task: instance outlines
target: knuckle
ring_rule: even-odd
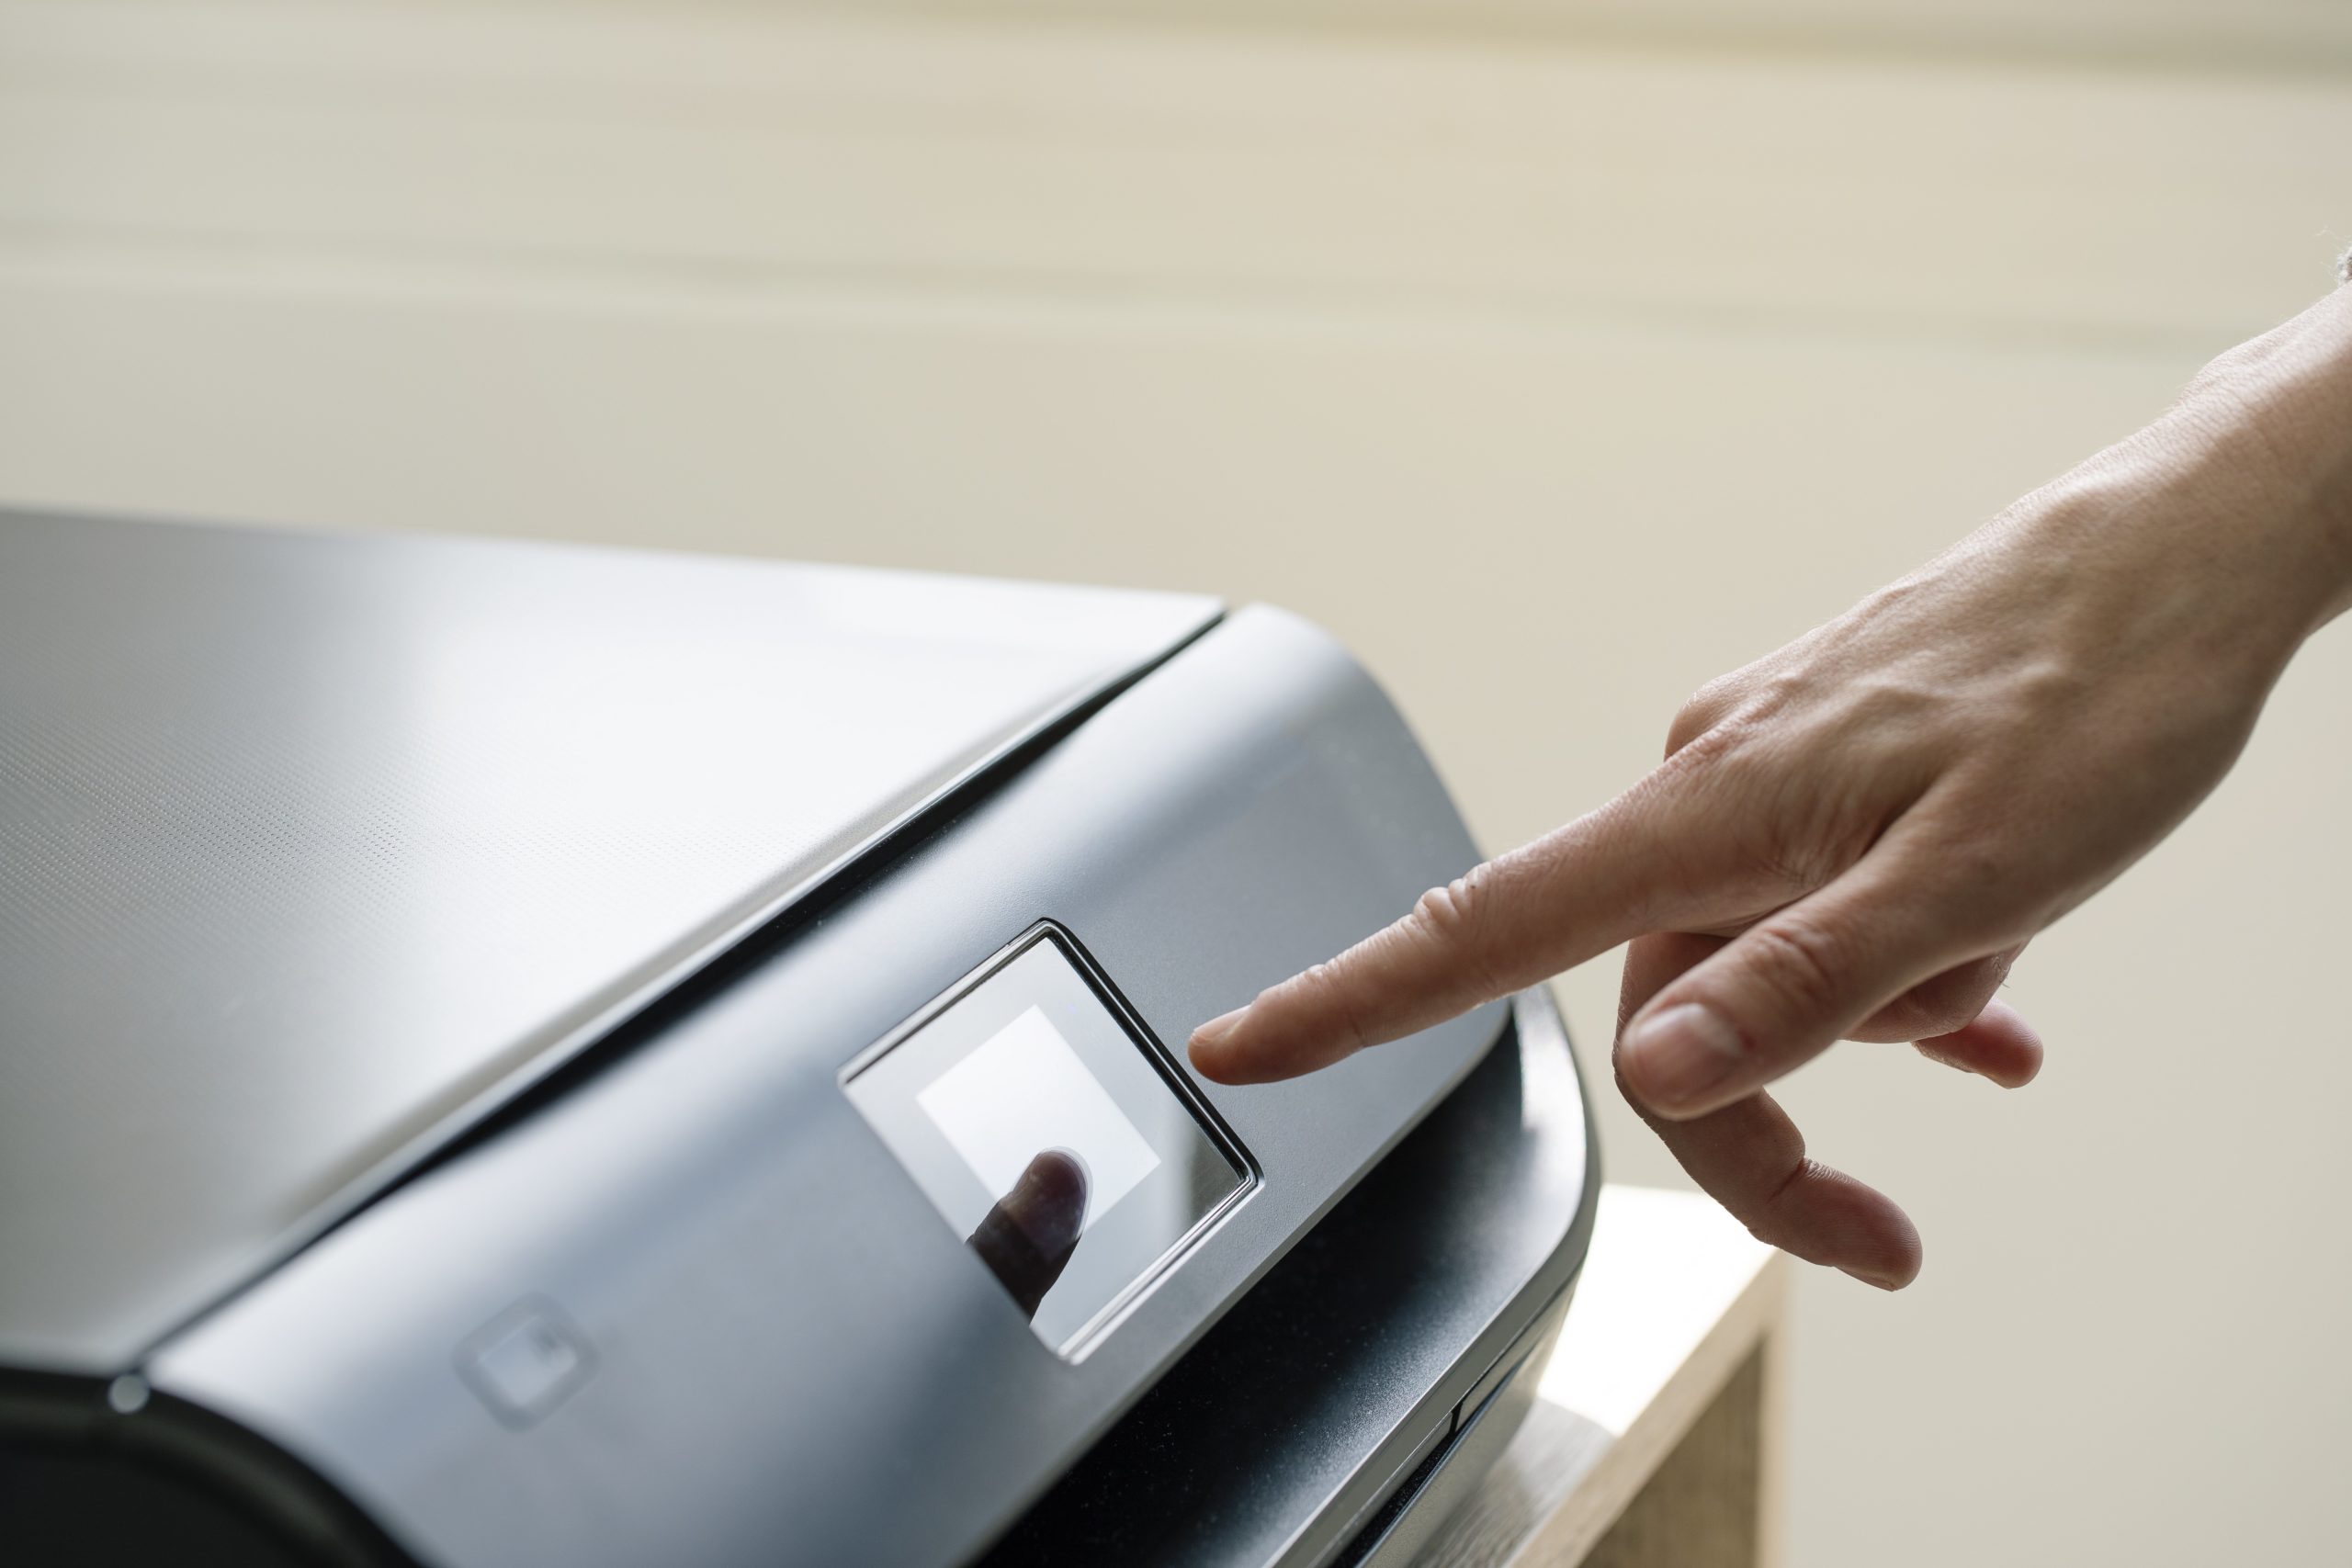
[[[1826,886],[1861,858],[1868,846],[1868,837],[1830,818],[1830,814],[1817,807],[1797,807],[1792,815],[1774,818],[1771,835],[1755,846],[1754,858],[1758,872],[1772,885],[1801,894]]]
[[[1420,896],[1413,910],[1413,918],[1424,932],[1442,943],[1454,946],[1469,939],[1476,908],[1481,901],[1474,890],[1472,874],[1430,889]]]
[[[1748,687],[1747,671],[1717,677],[1694,690],[1679,708],[1668,728],[1666,753],[1669,758],[1717,728],[1737,708]]]
[[[1749,727],[1736,715],[1712,718],[1688,734],[1672,736],[1666,761],[1650,777],[1659,785],[1676,784],[1684,786],[1718,778],[1733,762],[1749,760],[1753,750],[1749,743],[1755,739]]]
[[[1874,1037],[1882,1035],[1906,1043],[1916,1043],[1947,1034],[1965,1025],[1975,1012],[1951,1007],[1942,998],[1919,996],[1917,992],[1904,995],[1877,1011],[1856,1030]]]
[[[1427,890],[1416,903],[1409,923],[1422,940],[1432,944],[1446,964],[1461,972],[1482,991],[1494,991],[1494,976],[1487,955],[1486,940],[1492,900],[1493,874],[1489,865],[1483,863],[1451,882]]]
[[[1693,695],[1676,714],[1668,728],[1664,750],[1665,757],[1673,757],[1711,728],[1716,720],[1713,712],[1701,705],[1699,696]]]
[[[1789,1250],[1799,1238],[1792,1213],[1792,1195],[1817,1178],[1826,1174],[1826,1168],[1807,1156],[1800,1140],[1784,1174],[1734,1215],[1756,1240],[1773,1248]]]
[[[1946,811],[1922,822],[1910,834],[1895,873],[1912,897],[1933,908],[1939,931],[1949,943],[1966,950],[2014,956],[2014,951],[2055,917],[2038,907],[2037,895],[2048,877],[2008,847],[1996,822]]]
[[[1916,1039],[1948,1033],[1963,1026],[1980,1013],[2007,974],[2007,955],[1995,955],[1948,970],[1912,987],[1884,1011],[1899,1032]]]
[[[1846,963],[1840,942],[1815,924],[1785,918],[1760,924],[1750,933],[1756,946],[1755,969],[1773,993],[1779,1004],[1795,1017],[1819,1017],[1838,1008],[1843,995]]]
[[[1297,977],[1298,989],[1314,1001],[1316,1010],[1332,1021],[1350,1053],[1364,1049],[1371,1042],[1371,1036],[1354,988],[1338,963],[1327,961],[1311,965]]]
[[[1899,813],[1905,791],[1893,786],[1877,769],[1867,764],[1840,766],[1834,763],[1826,767],[1777,767],[1753,784],[1757,792],[1770,796],[1769,818],[1778,832],[1773,851],[1777,865],[1797,886],[1822,886],[1861,859],[1882,839],[1890,821]]]
[[[1752,1238],[1766,1247],[1786,1251],[1792,1230],[1779,1208],[1768,1205],[1751,1207],[1743,1214],[1736,1215]]]
[[[1767,885],[1781,888],[1792,897],[1826,886],[1862,859],[1883,836],[1891,814],[1886,800],[1870,778],[1821,775],[1817,771],[1786,766],[1779,758],[1736,758],[1725,771],[1724,787],[1734,800],[1753,803],[1735,817],[1744,857],[1751,870]]]

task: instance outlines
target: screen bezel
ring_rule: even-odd
[[[1042,944],[1051,946],[1191,1119],[1196,1130],[1238,1175],[1238,1182],[1082,1323],[1057,1343],[1033,1332],[1035,1340],[1070,1363],[1082,1360],[1185,1258],[1263,1185],[1263,1169],[1074,934],[1059,922],[1046,918],[1037,921],[870,1046],[860,1051],[839,1072],[839,1086],[904,1169],[905,1159],[850,1092],[852,1085],[971,995]],[[944,1232],[954,1236],[955,1226],[926,1189],[925,1203],[939,1214]],[[924,1181],[910,1168],[906,1173],[922,1189]]]

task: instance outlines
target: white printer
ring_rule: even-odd
[[[0,513],[0,1530],[11,1561],[495,1565],[1401,1562],[1515,1425],[1582,1258],[1597,1186],[1587,1113],[1558,1016],[1534,991],[1296,1082],[1237,1089],[1198,1079],[1180,1049],[1191,1027],[1371,931],[1476,859],[1455,809],[1399,716],[1343,649],[1289,615],[1187,597],[492,542],[369,538]]]

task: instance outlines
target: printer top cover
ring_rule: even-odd
[[[0,1363],[62,1371],[110,1371],[315,1233],[461,1121],[497,1101],[978,770],[1197,633],[1218,609],[1200,597],[945,579],[850,569],[491,543],[326,536],[0,515]]]

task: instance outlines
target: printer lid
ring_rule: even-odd
[[[364,538],[0,513],[0,1362],[60,1371],[108,1372],[299,1245],[435,1145],[1012,751],[1182,646],[1220,613],[1208,598],[473,540]]]

